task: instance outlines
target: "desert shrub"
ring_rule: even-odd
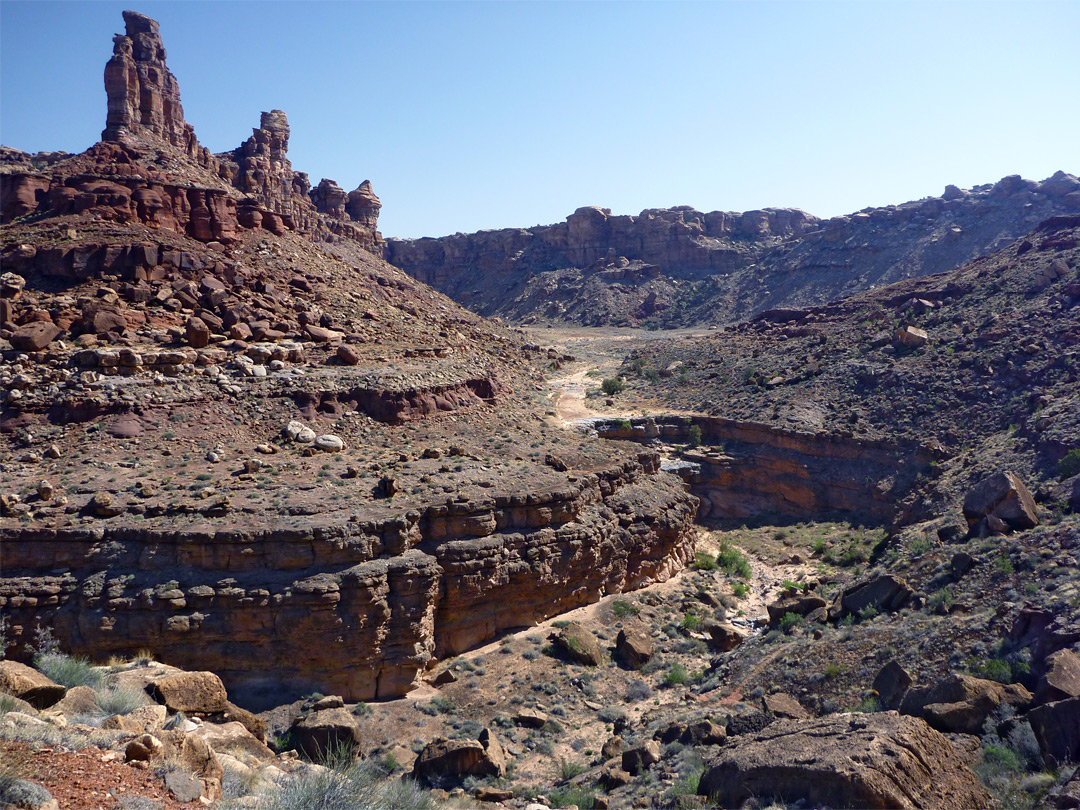
[[[580,808],[593,808],[596,795],[595,788],[584,786],[567,785],[553,788],[548,795],[549,804],[553,808],[559,808],[574,805]]]
[[[745,598],[748,592],[748,588],[743,582],[735,582],[732,586],[732,592],[736,598]]]
[[[686,614],[682,620],[681,625],[684,629],[692,631],[698,629],[700,623],[700,619],[696,614],[691,612]]]
[[[638,615],[641,611],[634,604],[625,600],[617,599],[612,602],[612,611],[615,616],[620,619]]]
[[[1058,462],[1058,472],[1061,479],[1069,478],[1080,473],[1080,448],[1073,448]]]
[[[694,559],[693,566],[696,570],[707,571],[714,571],[718,569],[719,565],[716,559],[704,552],[696,552]]]
[[[716,560],[719,567],[728,575],[745,579],[749,579],[752,573],[748,558],[736,547],[731,545],[725,541],[721,545],[719,553]]]
[[[796,628],[802,624],[803,620],[802,616],[792,612],[788,612],[783,615],[778,625],[779,629],[786,634],[792,633]]]
[[[104,717],[128,714],[148,704],[149,700],[145,692],[132,685],[117,685],[97,689],[95,695],[95,702],[99,711]]]
[[[33,659],[34,667],[55,682],[69,688],[77,686],[88,686],[92,688],[100,688],[102,681],[102,673],[93,667],[86,658],[71,656],[56,652],[39,652]]]
[[[585,771],[586,767],[579,763],[560,758],[560,766],[559,770],[560,780],[564,781],[568,781],[579,775]]]
[[[259,806],[263,810],[434,810],[435,805],[427,791],[408,779],[386,779],[384,769],[372,759],[346,763],[334,763],[329,769],[318,772],[305,772],[275,787],[268,787],[262,796]]]
[[[702,431],[700,426],[696,425],[691,425],[688,431],[688,437],[687,446],[691,448],[695,448],[701,445],[702,441]]]
[[[652,690],[645,681],[639,679],[630,682],[626,691],[626,702],[636,702],[648,699],[652,696]]]
[[[364,717],[372,714],[373,709],[365,702],[361,701],[356,704],[352,710],[352,714],[358,717]]]
[[[625,390],[626,384],[621,378],[616,377],[612,378],[605,378],[602,382],[601,387],[604,393],[609,396],[612,396]]]
[[[625,720],[626,716],[626,712],[622,708],[608,705],[602,708],[598,713],[598,718],[603,722],[613,724],[620,720]]]
[[[663,679],[663,683],[669,687],[690,683],[691,679],[685,667],[679,661],[670,666]]]

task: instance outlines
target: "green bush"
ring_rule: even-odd
[[[560,779],[563,781],[568,781],[579,775],[585,771],[586,767],[579,763],[560,758]]]
[[[695,424],[690,427],[688,431],[688,440],[687,445],[691,448],[695,448],[701,445],[702,441],[702,432],[701,427]]]
[[[1065,479],[1080,474],[1080,448],[1073,448],[1058,462],[1058,472],[1061,479]]]
[[[615,616],[620,619],[638,615],[640,611],[633,603],[621,599],[617,599],[612,602],[612,611]]]
[[[690,677],[682,663],[676,662],[668,669],[664,676],[663,681],[666,686],[671,687],[678,685],[684,685],[690,682]]]
[[[685,630],[697,630],[700,624],[700,619],[695,613],[687,613],[682,620],[681,625]]]
[[[734,576],[744,579],[749,579],[752,573],[748,558],[737,548],[725,542],[721,544],[720,551],[717,557],[717,564],[728,576]]]
[[[714,571],[718,569],[719,565],[716,559],[704,552],[696,552],[694,559],[693,566],[696,570],[707,571]]]
[[[617,377],[613,378],[606,378],[602,381],[601,388],[606,395],[611,396],[620,393],[626,389],[626,383],[620,378]]]
[[[743,582],[735,582],[732,586],[732,591],[735,597],[740,599],[745,598],[748,592],[748,588]]]
[[[803,617],[798,614],[791,612],[783,614],[778,626],[780,630],[786,634],[790,634],[796,628],[801,625],[803,621]]]

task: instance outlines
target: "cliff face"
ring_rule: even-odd
[[[294,171],[287,155],[290,130],[286,114],[280,110],[264,111],[253,135],[233,151],[214,156],[199,144],[193,126],[184,119],[178,82],[169,69],[157,22],[143,15],[125,11],[126,34],[115,36],[113,52],[104,73],[108,104],[103,141],[81,155],[57,157],[4,151],[0,187],[0,221],[8,222],[31,214],[45,218],[94,210],[104,219],[164,228],[204,241],[231,242],[239,230],[296,231],[316,240],[348,239],[371,251],[382,250],[376,223],[381,205],[368,180],[344,198],[348,204],[331,211],[312,190],[306,173]]]
[[[769,244],[802,233],[818,220],[796,209],[773,209],[743,213],[715,212],[704,214],[689,207],[647,210],[636,216],[612,216],[610,209],[583,206],[561,223],[527,229],[506,229],[454,235],[437,239],[387,240],[383,257],[413,276],[444,291],[459,289],[470,283],[482,283],[485,275],[541,272],[566,267],[585,267],[623,257],[657,265],[662,273],[730,270]]]
[[[304,529],[193,527],[184,531],[127,528],[11,529],[5,539],[5,571],[0,583],[0,606],[15,626],[48,623],[74,652],[99,657],[151,647],[164,661],[216,671],[240,701],[276,705],[286,695],[320,690],[354,700],[396,697],[408,691],[418,675],[439,658],[456,655],[512,627],[524,626],[610,594],[664,579],[680,569],[692,554],[692,523],[696,502],[673,476],[656,472],[657,457],[647,455],[569,480],[562,488],[448,503],[387,518],[323,517]]]
[[[644,211],[638,216],[612,216],[607,209],[581,208],[559,225],[459,234],[436,239],[387,240],[384,258],[478,312],[531,323],[537,321],[624,325],[647,324],[669,327],[736,322],[768,309],[820,304],[878,285],[949,270],[1020,237],[1045,218],[1080,209],[1080,183],[1075,176],[1060,172],[1040,183],[1013,176],[968,190],[948,186],[943,195],[822,220],[795,209],[771,209],[741,213],[712,212],[704,214],[687,207]]]

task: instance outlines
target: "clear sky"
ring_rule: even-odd
[[[824,217],[941,193],[947,182],[967,187],[1016,173],[1039,180],[1059,169],[1080,172],[1080,1],[1059,2],[313,2],[1,2],[0,7],[0,143],[20,149],[81,151],[99,139],[106,110],[102,73],[126,7],[159,20],[170,67],[179,80],[186,117],[212,152],[232,149],[248,136],[262,109],[283,108],[291,123],[290,157],[295,169],[334,179],[348,191],[369,178],[384,204],[380,227],[385,235],[408,237],[557,222],[582,205],[601,205],[621,214],[685,204],[706,211],[792,205]]]

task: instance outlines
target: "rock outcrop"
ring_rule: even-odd
[[[15,626],[29,627],[47,621],[75,653],[99,656],[151,647],[168,662],[217,672],[233,694],[256,704],[317,690],[359,700],[400,696],[436,659],[458,654],[512,627],[520,627],[620,591],[667,578],[689,560],[695,501],[672,475],[647,473],[636,462],[626,462],[547,493],[493,495],[488,501],[452,502],[390,518],[321,520],[313,516],[305,528],[205,524],[187,531],[130,528],[10,529],[5,540],[5,571],[0,583],[0,606]]]
[[[162,139],[205,167],[211,165],[209,151],[199,145],[192,126],[184,120],[178,83],[165,62],[166,56],[157,21],[133,11],[123,11],[127,34],[114,36],[113,56],[106,65],[104,76],[108,108],[105,129],[102,133],[102,140],[122,143],[129,139],[147,135]]]
[[[842,714],[807,720],[778,720],[759,733],[743,736],[706,770],[700,781],[699,792],[723,806],[740,806],[749,799],[792,801],[800,800],[835,807],[887,807],[902,810],[988,810],[994,804],[946,738],[920,720],[886,712],[878,714]]]
[[[657,440],[681,444],[689,441],[693,427],[700,429],[700,446],[682,451],[683,464],[674,469],[701,500],[700,517],[743,517],[772,514],[803,518],[830,512],[842,512],[882,522],[892,519],[899,499],[921,471],[928,469],[934,457],[933,449],[916,444],[860,439],[822,432],[814,433],[773,427],[765,424],[715,417],[643,417],[598,422],[594,427],[601,437],[646,442]],[[904,473],[897,474],[898,464]]]
[[[93,211],[98,217],[122,223],[139,223],[182,233],[204,242],[232,242],[240,230],[265,230],[279,235],[291,229],[317,240],[347,239],[367,250],[382,250],[376,223],[381,205],[368,180],[342,199],[341,209],[323,217],[305,173],[294,171],[287,156],[290,129],[284,111],[265,111],[251,137],[233,151],[214,156],[198,142],[193,126],[185,120],[177,80],[168,67],[157,21],[136,12],[124,11],[126,33],[114,37],[114,53],[104,69],[108,106],[102,141],[83,154],[52,159],[6,150],[0,192],[0,221],[5,222],[30,214],[52,217]]]

